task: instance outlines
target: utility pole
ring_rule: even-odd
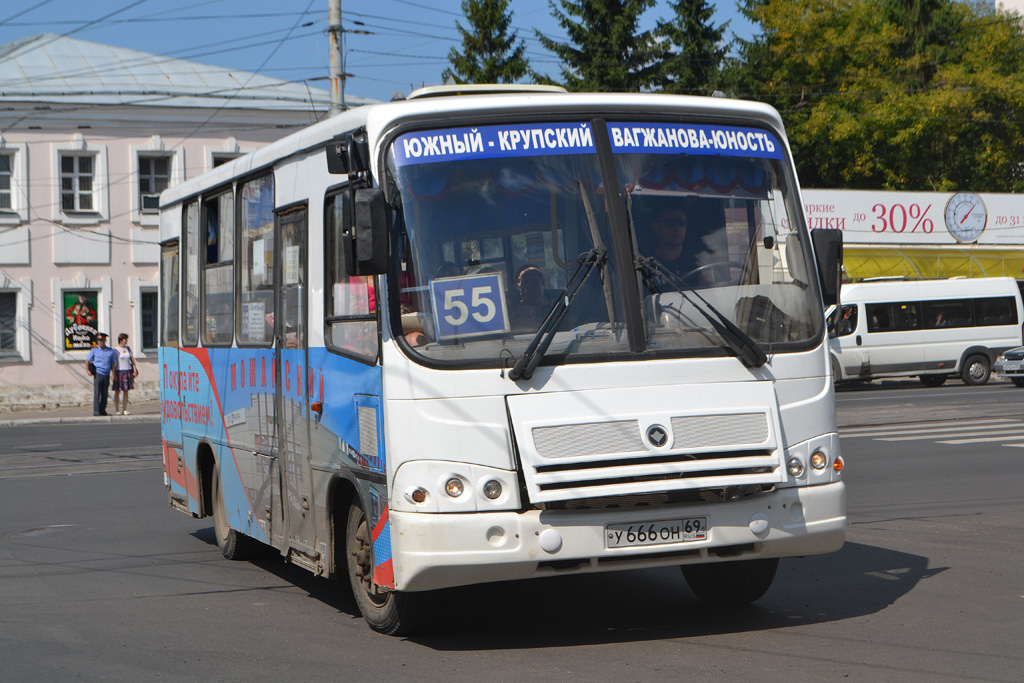
[[[328,0],[329,4],[330,65],[331,97],[330,115],[334,116],[347,108],[345,104],[345,78],[343,60],[343,31],[341,19],[341,0]]]

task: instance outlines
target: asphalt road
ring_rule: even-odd
[[[1024,561],[1024,430],[1023,391],[1004,385],[926,389],[910,382],[844,389],[838,397],[850,523],[845,548],[831,555],[783,561],[774,586],[759,603],[736,610],[710,609],[693,598],[677,569],[638,571],[497,584],[445,591],[438,596],[436,625],[430,633],[407,640],[375,635],[360,620],[347,587],[273,560],[250,563],[228,562],[216,548],[209,519],[194,520],[168,508],[163,488],[156,424],[71,425],[0,428],[0,681],[294,680],[416,681],[667,681],[719,679],[761,681],[1019,681],[1024,670]]]

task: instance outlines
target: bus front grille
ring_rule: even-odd
[[[642,421],[634,419],[541,426],[531,428],[532,448],[522,449],[524,473],[531,502],[538,503],[666,494],[682,491],[713,490],[765,490],[784,480],[782,457],[773,437],[767,414],[763,412],[677,416],[666,419],[661,428],[668,434],[658,446]]]

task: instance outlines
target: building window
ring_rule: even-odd
[[[139,155],[138,162],[139,192],[140,198],[139,205],[143,213],[157,213],[159,208],[159,194],[168,187],[170,181],[171,159],[170,155]]]
[[[71,155],[62,153],[60,157],[61,177],[61,204],[63,212],[90,212],[96,210],[95,193],[95,160],[94,155]]]
[[[158,315],[158,293],[155,291],[144,291],[140,293],[141,313],[141,339],[143,352],[148,352],[157,350],[158,331],[157,327]]]
[[[244,155],[242,153],[226,152],[214,152],[212,155],[212,167],[218,167]]]
[[[0,357],[7,357],[19,355],[17,350],[16,329],[17,294],[13,292],[0,292]]]
[[[13,154],[5,153],[0,153],[0,211],[13,211],[12,188],[13,165],[14,163]]]

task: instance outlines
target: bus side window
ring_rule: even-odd
[[[200,249],[199,226],[199,201],[192,201],[186,204],[183,215],[184,223],[184,288],[182,320],[183,328],[182,343],[186,346],[197,346],[199,339],[200,298]]]
[[[239,235],[240,245],[240,259],[238,292],[239,298],[237,329],[237,341],[242,344],[270,347],[273,340],[275,277],[274,257],[276,253],[274,241],[274,176],[269,174],[246,182],[239,191],[240,215]]]
[[[891,310],[892,305],[887,303],[885,304],[866,304],[866,311],[868,318],[868,332],[874,332],[894,331],[895,327],[893,321]]]
[[[234,322],[233,265],[234,204],[232,192],[227,192],[204,202],[203,208],[206,238],[203,285],[203,345],[228,345],[232,342]]]
[[[901,330],[920,329],[920,320],[918,303],[914,302],[908,302],[906,303],[898,303],[894,305],[897,317],[896,322],[896,329]]]
[[[376,279],[372,276],[350,276],[346,274],[343,241],[346,192],[327,197],[325,212],[325,272],[327,280],[325,290],[325,342],[329,349],[376,362],[379,352],[379,341],[377,319],[377,298]]]
[[[999,325],[1016,325],[1017,321],[1015,301],[1013,297],[989,297],[974,299],[974,305],[977,324],[986,326]]]

